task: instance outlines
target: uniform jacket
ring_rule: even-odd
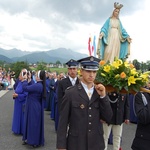
[[[112,103],[110,102],[113,113],[113,115],[111,121],[107,122],[108,124],[121,125],[126,119],[129,120],[130,118],[130,113],[129,100],[129,96],[126,94],[118,94],[117,97],[115,97],[111,95],[109,96],[110,100],[110,101],[114,102],[113,101],[118,100],[114,103]],[[113,99],[114,97],[114,100]]]
[[[101,117],[105,118],[107,121],[111,119],[112,114],[112,110],[109,102],[107,97],[100,99],[100,97],[96,91],[95,88],[93,94],[90,101],[84,89],[81,84],[78,84],[78,85],[70,87],[70,88],[66,90],[61,107],[59,122],[57,133],[57,148],[71,150],[104,150],[104,145],[103,132],[102,125],[100,121]]]
[[[133,141],[132,146],[133,149],[148,150],[150,149],[150,94],[148,93],[143,93],[145,96],[148,103],[145,107],[142,99],[142,96],[140,92],[138,92],[135,96],[135,104],[134,102],[135,108],[135,112],[137,116],[138,119],[136,132],[135,137]]]
[[[65,93],[65,91],[68,87],[72,86],[72,84],[69,78],[70,77],[68,77],[63,79],[59,81],[58,82],[58,88],[57,92],[58,98],[58,112],[60,112],[60,106],[62,102],[62,99]],[[79,79],[77,77],[76,84],[80,83],[79,82]]]

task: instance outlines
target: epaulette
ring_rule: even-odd
[[[81,84],[78,84],[78,89],[80,89],[81,91],[82,87]]]
[[[68,90],[74,87],[75,86],[69,86],[69,88],[68,86],[66,90]]]

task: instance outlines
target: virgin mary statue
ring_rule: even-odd
[[[115,57],[122,59],[126,59],[130,53],[130,47],[131,39],[127,32],[126,31],[123,27],[121,22],[119,18],[120,9],[124,6],[123,5],[115,2],[114,5],[114,9],[112,15],[106,21],[100,31],[98,42],[97,50],[97,54],[100,59],[105,60],[105,62],[109,61],[110,63],[114,61]]]

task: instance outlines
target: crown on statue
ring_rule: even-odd
[[[114,8],[116,9],[120,9],[124,6],[123,5],[118,3],[119,2],[115,2],[114,4]]]

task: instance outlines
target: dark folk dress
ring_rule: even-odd
[[[27,95],[27,91],[26,93],[22,88],[22,84],[24,84],[20,81],[16,87],[15,92],[16,93],[18,94],[18,98],[17,96],[14,100],[14,111],[13,116],[12,127],[12,131],[16,134],[23,134],[24,117],[24,108]]]
[[[24,129],[23,140],[28,142],[27,143],[30,145],[37,145],[35,146],[42,145],[43,147],[44,143],[44,100],[42,99],[43,87],[42,82],[38,82],[30,85],[30,82],[29,84],[25,81],[23,85],[23,88],[27,93],[28,91],[28,95],[26,103],[25,112],[25,122]]]

